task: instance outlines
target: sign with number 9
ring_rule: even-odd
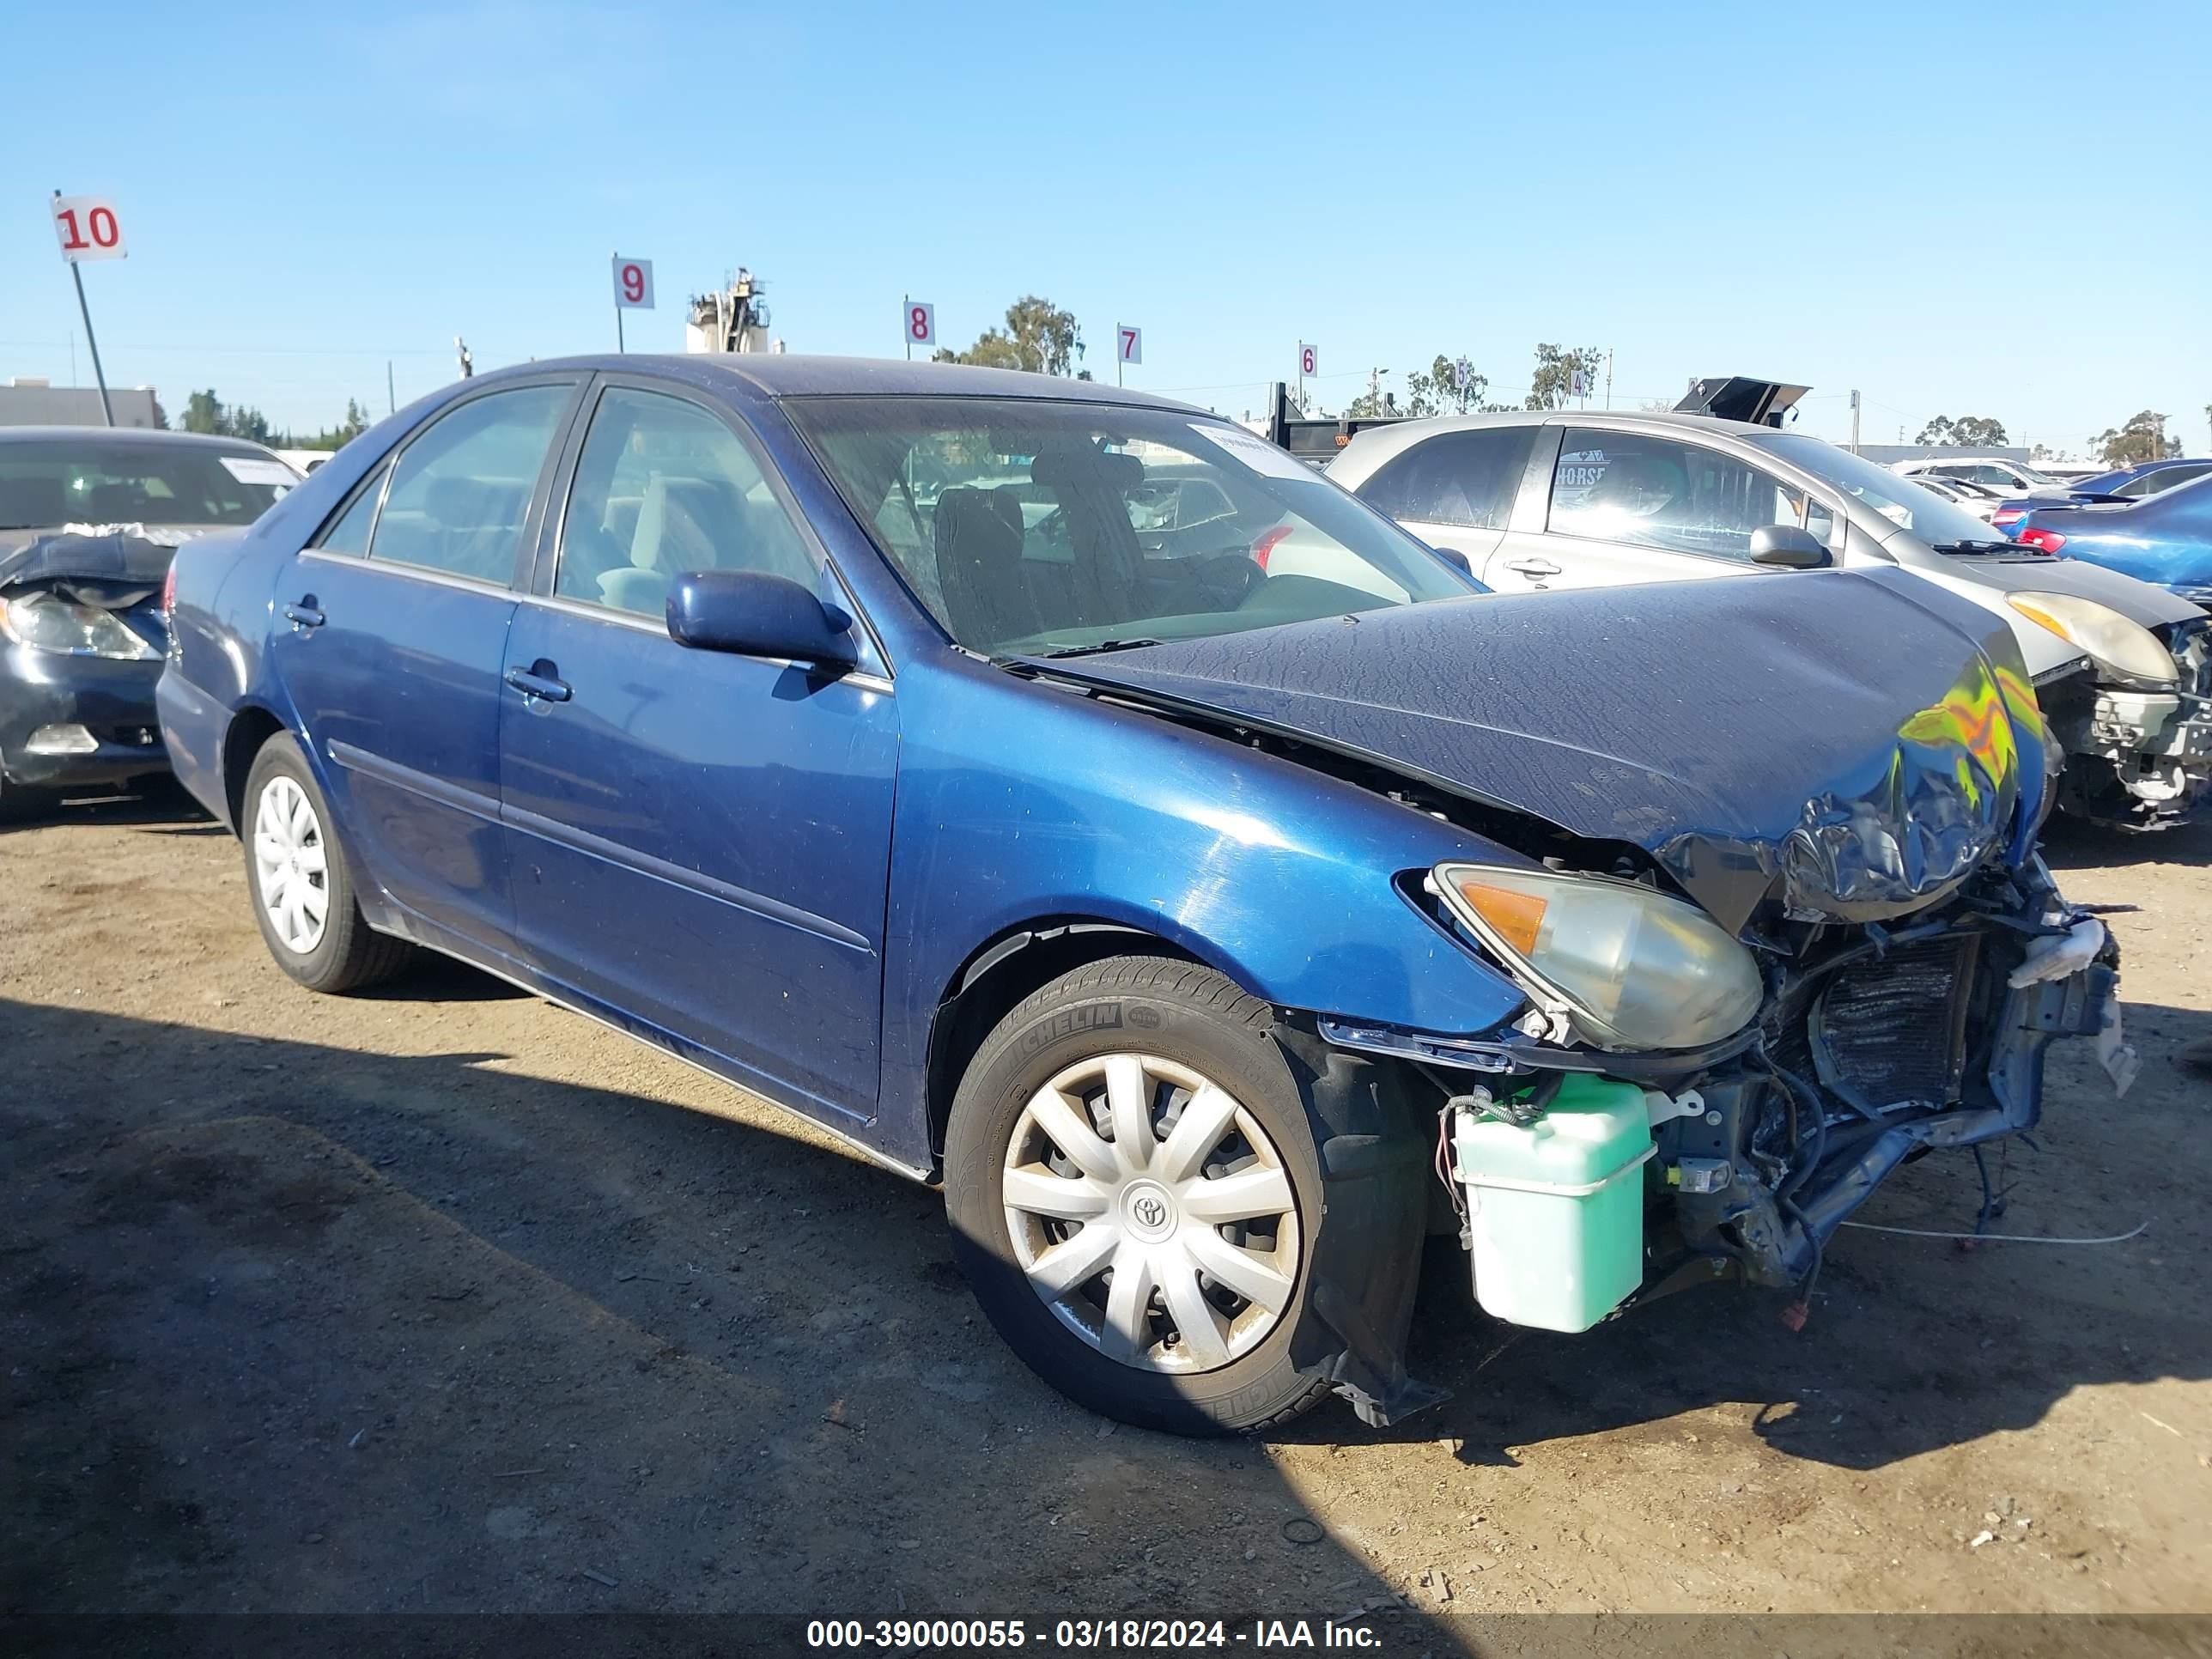
[[[55,197],[51,203],[56,232],[65,262],[72,263],[119,258],[128,256],[113,203],[105,198],[91,196]]]
[[[615,302],[618,308],[654,308],[652,261],[616,255],[613,261]]]
[[[933,305],[908,301],[905,309],[905,331],[908,344],[930,346],[935,343]]]

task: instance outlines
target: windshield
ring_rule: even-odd
[[[786,399],[783,407],[809,438],[847,501],[930,611],[959,644],[990,655],[1047,654],[1212,635],[1482,591],[1406,533],[1297,459],[1240,428],[1170,410],[1036,399],[894,397]]]
[[[1770,452],[1853,496],[1896,526],[1932,546],[1958,544],[2002,544],[1988,523],[1908,477],[1903,477],[1825,441],[1798,434],[1780,434],[1758,441]]]
[[[300,479],[284,463],[255,449],[106,440],[95,430],[82,437],[0,442],[0,530],[47,528],[70,523],[234,526],[248,526]]]

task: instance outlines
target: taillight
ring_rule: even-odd
[[[1993,527],[1999,529],[2008,529],[2026,516],[2027,508],[2000,508],[1994,513],[1991,520]]]
[[[160,593],[160,608],[166,621],[173,622],[175,605],[177,574],[173,560],[166,572]]]
[[[2047,554],[2057,554],[2066,543],[2067,538],[2059,532],[2039,527],[2031,527],[2019,532],[2014,539],[2023,544],[2033,546]]]
[[[1255,541],[1250,549],[1250,557],[1263,571],[1267,569],[1273,548],[1292,533],[1293,526],[1286,524],[1275,526],[1265,532]]]

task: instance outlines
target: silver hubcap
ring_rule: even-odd
[[[325,932],[329,899],[326,848],[319,819],[306,793],[291,779],[280,775],[270,779],[260,793],[252,830],[253,854],[260,902],[276,937],[287,949],[301,955],[313,951]]]
[[[1013,1129],[1002,1171],[1002,1201],[1016,1255],[1037,1294],[1068,1328],[1109,1358],[1141,1370],[1197,1373],[1227,1365],[1263,1340],[1289,1308],[1297,1281],[1301,1235],[1295,1194],[1279,1154],[1249,1110],[1200,1073],[1155,1056],[1118,1053],[1085,1060],[1054,1076],[1030,1099]]]

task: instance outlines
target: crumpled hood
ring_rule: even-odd
[[[10,550],[0,550],[0,588],[39,581],[68,579],[106,581],[161,583],[174,556],[177,543],[193,533],[132,525],[123,526],[70,526],[43,535]]]
[[[1721,925],[1739,932],[1771,891],[1797,917],[1876,921],[1926,908],[1952,890],[2001,843],[2013,862],[2027,856],[2042,808],[2047,738],[2009,629],[1996,617],[1905,572],[1885,569],[1595,588],[1430,603],[1036,665],[1041,670],[1231,719],[1365,758],[1474,799],[1541,818],[1579,837],[1629,842],[1648,850]]]

